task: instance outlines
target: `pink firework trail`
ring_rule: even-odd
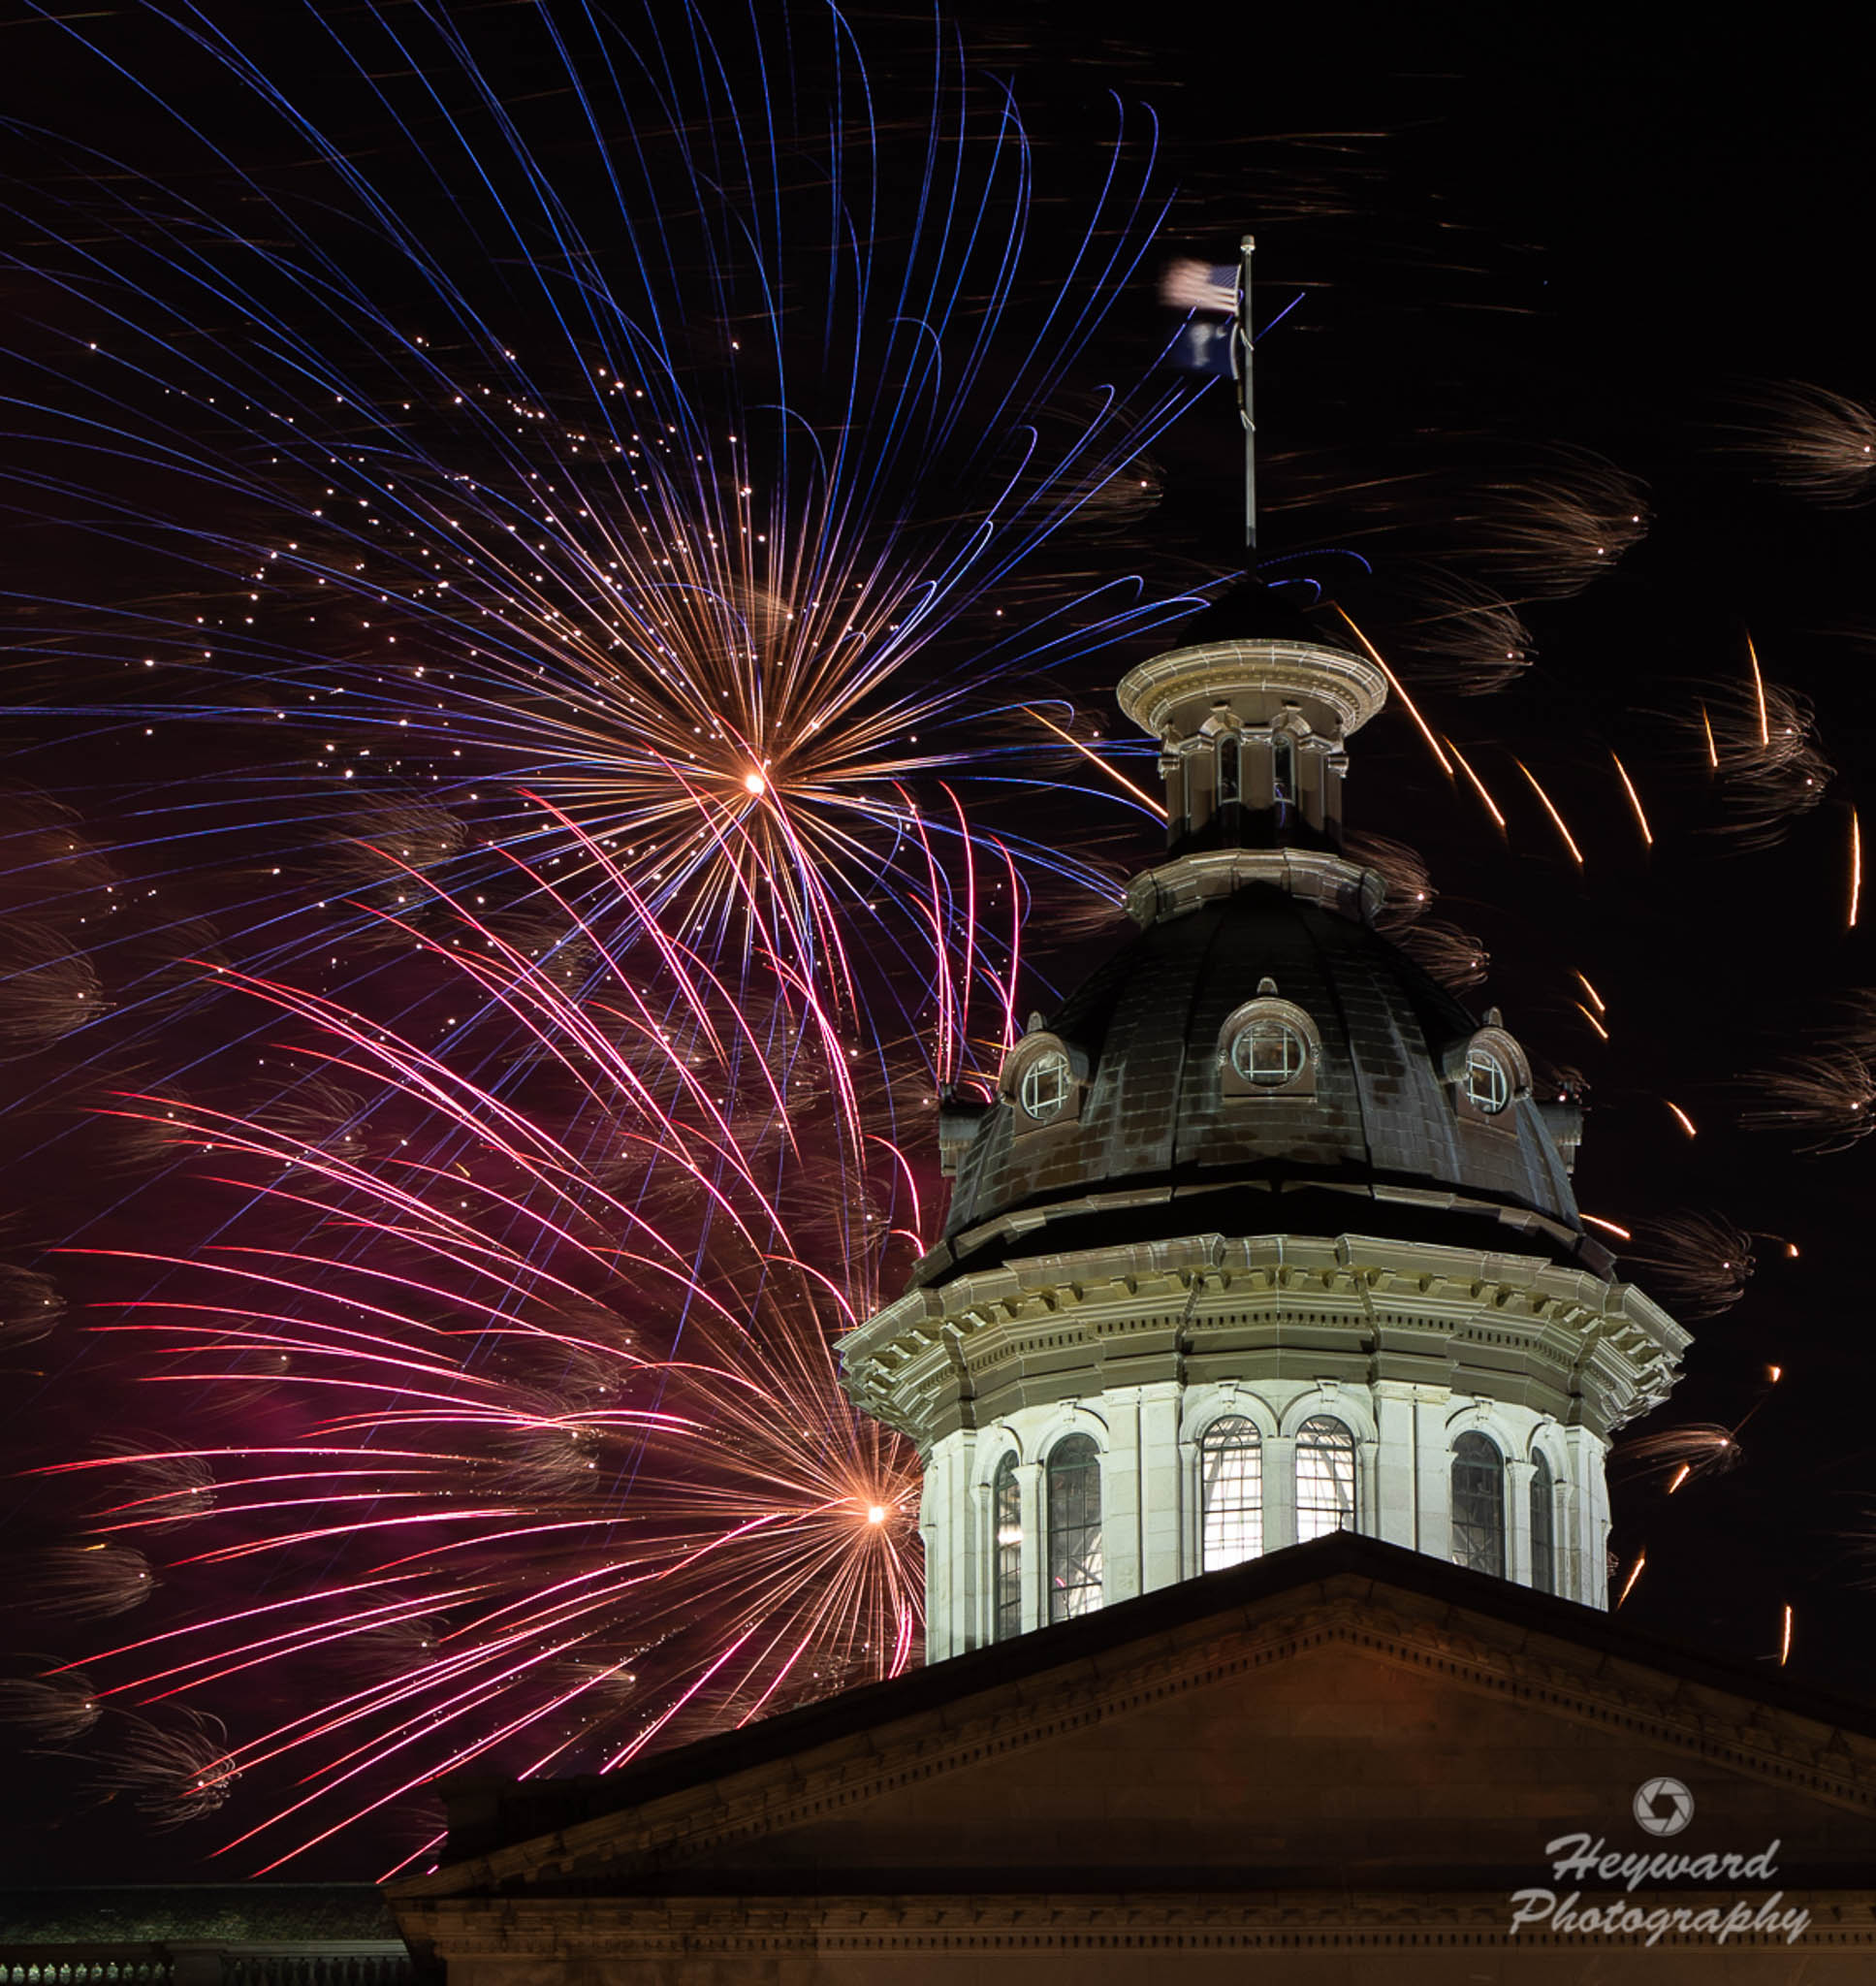
[[[144,1285],[100,1327],[125,1350],[133,1378],[175,1402],[167,1442],[60,1464],[51,1472],[97,1490],[80,1573],[169,1614],[63,1671],[98,1709],[100,1739],[135,1740],[134,1796],[169,1817],[227,1809],[236,1848],[272,1870],[368,1816],[392,1816],[414,1857],[429,1846],[425,1787],[474,1763],[515,1775],[599,1769],[909,1665],[920,1645],[916,1457],[899,1436],[856,1415],[838,1388],[833,1345],[925,1247],[918,1169],[862,1109],[853,1041],[810,978],[771,953],[766,1007],[663,928],[601,847],[556,817],[634,913],[640,935],[615,959],[545,876],[515,866],[598,962],[582,989],[408,870],[420,906],[382,920],[410,946],[389,1022],[299,986],[212,966],[221,982],[274,1009],[283,1096],[371,1097],[361,1108],[245,1110],[166,1097],[121,1097],[114,1107],[195,1152],[194,1191],[224,1197],[203,1240],[168,1253],[113,1253]],[[971,976],[990,992],[992,1054],[1007,1032],[1014,995],[973,960],[943,964],[951,884],[931,858],[935,1058],[870,1047],[903,1108],[935,1108],[939,1074],[971,1073]],[[440,1009],[475,1016],[428,1047]]]

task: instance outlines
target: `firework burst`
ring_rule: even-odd
[[[288,872],[245,910],[282,963],[294,947],[282,898],[349,901],[372,882],[329,870],[308,889],[292,862],[324,819],[368,849],[522,853],[592,909],[605,887],[589,843],[622,865],[666,928],[716,955],[776,955],[827,997],[855,998],[848,931],[923,887],[931,841],[973,832],[934,784],[945,769],[989,775],[1046,669],[1182,609],[1113,565],[1113,535],[1154,500],[1158,475],[1142,452],[1198,389],[1139,353],[1132,384],[1080,385],[1091,341],[1155,231],[1152,127],[1118,108],[1087,210],[1033,228],[1036,163],[1007,90],[972,81],[944,35],[890,54],[900,82],[921,66],[922,121],[882,116],[851,29],[831,9],[751,17],[688,9],[608,26],[574,9],[499,42],[505,82],[451,12],[421,6],[307,51],[351,87],[387,140],[368,160],[200,16],[172,24],[258,119],[291,142],[292,172],[240,174],[178,108],[151,107],[201,173],[186,198],[124,161],[59,147],[61,205],[37,215],[33,279],[85,335],[49,334],[17,358],[18,500],[65,505],[74,461],[95,465],[90,527],[157,554],[187,605],[133,599],[48,636],[40,652],[59,675],[105,672],[111,721],[163,741],[231,727],[246,738],[239,807],[160,825],[185,867],[271,815]],[[518,74],[575,113],[577,132],[516,108]],[[759,59],[733,80],[719,44],[753,35]],[[1073,857],[1005,835],[1037,867],[1080,873]],[[171,508],[124,493],[158,468]],[[552,816],[513,798],[518,781],[556,801]]]
[[[640,904],[637,946],[617,962],[566,913],[600,966],[578,996],[465,907],[429,890],[433,930],[393,913],[434,979],[415,1012],[439,1000],[481,1016],[438,1054],[403,1027],[299,988],[220,971],[270,1009],[296,1107],[250,1111],[124,1098],[118,1107],[189,1154],[197,1191],[226,1195],[203,1246],[132,1259],[147,1289],[105,1326],[137,1381],[178,1402],[162,1442],[125,1443],[51,1472],[89,1497],[88,1538],[41,1556],[35,1596],[56,1616],[128,1610],[159,1586],[175,1613],[85,1664],[118,1781],[168,1818],[206,1812],[291,1778],[297,1788],[235,1837],[272,1867],[367,1814],[405,1813],[436,1776],[480,1758],[516,1773],[612,1769],[642,1752],[907,1666],[920,1646],[916,1457],[895,1434],[856,1415],[837,1386],[831,1344],[923,1248],[919,1178],[857,1103],[859,1047],[787,974],[755,1014]],[[296,1708],[225,1739],[208,1705],[261,1682]],[[926,1058],[903,1057],[905,1106],[937,1107]],[[270,1597],[230,1601],[229,1580],[263,1568]],[[962,994],[950,1024],[970,1041]]]

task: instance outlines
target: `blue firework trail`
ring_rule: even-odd
[[[525,122],[446,10],[372,10],[326,53],[371,121],[369,147],[328,129],[197,10],[169,24],[300,148],[291,171],[250,171],[177,110],[175,135],[208,190],[154,188],[126,160],[86,154],[35,271],[79,328],[17,359],[48,390],[11,402],[22,437],[54,445],[58,465],[17,477],[20,503],[83,501],[104,547],[162,561],[171,602],[84,603],[40,649],[66,684],[77,665],[126,673],[95,703],[53,692],[55,713],[173,741],[179,726],[249,724],[268,741],[232,817],[220,791],[156,810],[176,862],[207,861],[270,804],[288,845],[316,818],[442,808],[468,823],[469,842],[565,864],[582,859],[514,790],[532,787],[628,861],[653,908],[715,951],[774,947],[814,979],[844,974],[843,931],[924,881],[917,802],[941,839],[956,831],[932,780],[1031,781],[1044,671],[1192,604],[1090,569],[1090,542],[1152,499],[1143,451],[1192,395],[1188,383],[1084,384],[1091,339],[1153,237],[1152,131],[1117,118],[1081,228],[1036,240],[1034,161],[1015,106],[935,28],[912,123],[884,112],[849,27],[836,12],[711,20],[688,9],[618,26],[583,10],[540,14],[526,70],[555,110]],[[1093,873],[1016,837],[1023,866]],[[262,925],[288,913],[264,893],[246,913]]]
[[[115,1744],[106,1782],[166,1819],[216,1810],[278,1860],[407,1807],[437,1775],[479,1757],[524,1772],[610,1763],[912,1659],[919,1610],[911,1457],[839,1394],[829,1345],[924,1242],[922,1160],[900,1146],[946,1081],[980,1079],[1014,1030],[1023,913],[1036,889],[1113,893],[1098,865],[1028,837],[1021,802],[1090,771],[1053,672],[1196,603],[1117,569],[1127,529],[1157,495],[1147,449],[1199,389],[1170,373],[1100,383],[1096,341],[1158,228],[1151,121],[1116,110],[1077,218],[1050,196],[1009,90],[972,73],[939,22],[887,87],[838,11],[526,9],[482,44],[444,7],[297,16],[299,63],[263,62],[199,8],[143,11],[150,48],[83,44],[138,112],[116,152],[16,129],[48,162],[10,268],[39,305],[13,357],[11,502],[90,555],[24,596],[46,763],[71,807],[11,795],[12,899],[46,930],[16,960],[54,1097],[81,1077],[139,1164],[71,1225],[119,1368],[74,1361],[94,1396],[161,1402],[160,1431],[69,1458],[57,1480],[96,1490],[86,1538],[46,1575],[63,1615],[157,1598],[158,1618],[24,1686],[40,1714]],[[187,57],[205,80],[182,101],[144,82]]]

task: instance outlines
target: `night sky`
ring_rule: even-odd
[[[1646,1554],[1621,1618],[1663,1640],[1770,1667],[1792,1609],[1791,1676],[1811,1689],[1870,1701],[1872,1441],[1859,1420],[1876,1378],[1859,1270],[1872,1180],[1853,1104],[1876,1090],[1875,908],[1849,928],[1855,809],[1870,835],[1876,616],[1867,597],[1876,434],[1859,224],[1876,196],[1861,63],[1794,25],[1737,41],[1573,14],[1426,35],[1311,11],[1189,10],[1108,40],[1074,10],[968,8],[957,20],[972,69],[1010,83],[1032,137],[1037,234],[1085,209],[1118,98],[1140,133],[1157,117],[1165,223],[1057,399],[1087,407],[1108,377],[1139,377],[1169,332],[1154,272],[1171,255],[1224,262],[1255,231],[1260,321],[1300,298],[1258,349],[1262,555],[1329,573],[1427,715],[1490,789],[1505,828],[1393,709],[1353,744],[1350,826],[1416,850],[1439,896],[1428,916],[1478,939],[1491,970],[1467,999],[1495,1005],[1548,1076],[1581,1083],[1589,1115],[1575,1184],[1583,1210],[1638,1237],[1625,1267],[1696,1335],[1671,1405],[1623,1439],[1660,1442],[1613,1464],[1619,1581]],[[151,240],[190,238],[192,206],[236,221],[238,185],[74,36],[90,37],[273,197],[315,199],[299,138],[146,10],[72,14],[72,30],[12,6],[0,13],[10,449],[4,498],[9,664],[5,833],[20,859],[0,913],[45,924],[47,890],[169,892],[100,954],[101,987],[139,985],[114,1033],[36,1043],[29,1026],[5,1034],[10,1216],[0,1239],[16,1273],[52,1275],[68,1307],[56,1330],[6,1354],[21,1470],[93,1455],[115,1428],[165,1429],[89,1325],[127,1291],[122,1267],[55,1250],[183,1250],[204,1230],[192,1176],[96,1110],[126,1087],[238,1105],[224,1009],[197,999],[180,957],[310,954],[348,805],[300,783],[294,751],[228,710],[154,719],[135,669],[148,621],[226,616],[244,554],[282,535],[241,489],[72,446],[84,324],[150,279],[89,226],[75,147],[101,146],[123,162],[97,181]],[[1237,561],[1238,428],[1219,391],[1197,400],[1147,451],[1145,501],[999,592],[1013,616],[1099,572],[1138,571],[1156,597],[1215,593]],[[245,1851],[206,1859],[287,1784],[251,1773],[226,1813],[157,1834],[124,1789],[101,1801],[87,1740],[30,1752],[9,1849],[23,1880],[136,1880],[258,1867]],[[975,818],[1055,843],[1111,880],[1151,858],[1153,826],[1072,755],[1007,726],[957,784]],[[385,50],[366,9],[320,8],[330,40],[284,8],[208,10],[353,157],[416,158],[335,49]],[[397,182],[404,212],[443,264],[487,275],[475,306],[517,344],[553,345],[539,298],[472,234],[487,218],[445,162]],[[519,7],[450,9],[562,182],[605,202]],[[1132,779],[1151,778],[1145,742],[1116,747],[1112,684],[1174,635],[1171,618],[1033,669],[1029,683]],[[1017,1005],[1047,1007],[1121,935],[1082,888],[1038,881]],[[854,14],[889,142],[922,126],[924,16]],[[328,237],[335,263],[393,318],[419,306],[397,252],[338,209]],[[9,1686],[120,1640],[124,1624],[21,1612]],[[20,1582],[81,1531],[64,1490],[22,1472],[10,1523]],[[403,1822],[360,1828],[280,1873],[371,1878],[417,1844]],[[1490,647],[1432,616],[1490,593],[1522,622],[1521,658],[1488,693]],[[1756,653],[1773,721],[1812,726],[1809,755],[1754,754]],[[475,767],[491,792],[530,766],[524,710]],[[217,437],[223,416],[140,397],[143,432]],[[44,844],[60,823],[95,851],[96,874],[48,885]],[[188,1699],[242,1735],[262,1685],[237,1681]],[[938,676],[993,635],[987,596],[927,664]],[[276,1561],[217,1576],[253,1605],[286,1591]],[[1701,1305],[1725,1282],[1726,1231],[1752,1252],[1737,1302]],[[690,196],[651,128],[640,134],[675,214]],[[1728,1468],[1671,1435],[1737,1429]],[[233,345],[252,334],[233,302],[198,335]],[[918,1003],[870,980],[895,1041]],[[96,249],[83,302],[45,278]],[[1633,778],[1655,839],[1645,848],[1610,754]],[[929,1188],[936,1159],[916,1125],[899,1128]],[[1574,860],[1519,764],[1554,801],[1582,855]],[[46,964],[16,940],[9,986]],[[1664,1495],[1680,1457],[1709,1464]],[[291,285],[250,301],[292,312]],[[172,1579],[154,1613],[195,1590]]]

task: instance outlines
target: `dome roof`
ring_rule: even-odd
[[[1243,578],[1179,627],[1181,648],[1242,640],[1275,640],[1352,653],[1357,649],[1344,627],[1339,625],[1327,602],[1323,585],[1312,576],[1266,580],[1256,577]]]
[[[983,1262],[1175,1233],[1335,1232],[1342,1226],[1407,1238],[1479,1241],[1481,1223],[1519,1230],[1483,1244],[1546,1253],[1602,1271],[1609,1258],[1581,1232],[1563,1146],[1574,1139],[1574,1105],[1533,1100],[1523,1053],[1490,1014],[1487,1027],[1351,911],[1270,881],[1251,881],[1151,922],[1011,1051],[1001,1097],[953,1146],[956,1177],[945,1243],[920,1265],[915,1284],[939,1282]],[[1232,1032],[1258,1018],[1290,1027],[1306,1067],[1279,1086],[1232,1067]],[[1066,1096],[1045,1122],[1024,1106],[1023,1071],[1046,1059]],[[1489,1051],[1507,1081],[1482,1108],[1467,1084],[1468,1053]]]

